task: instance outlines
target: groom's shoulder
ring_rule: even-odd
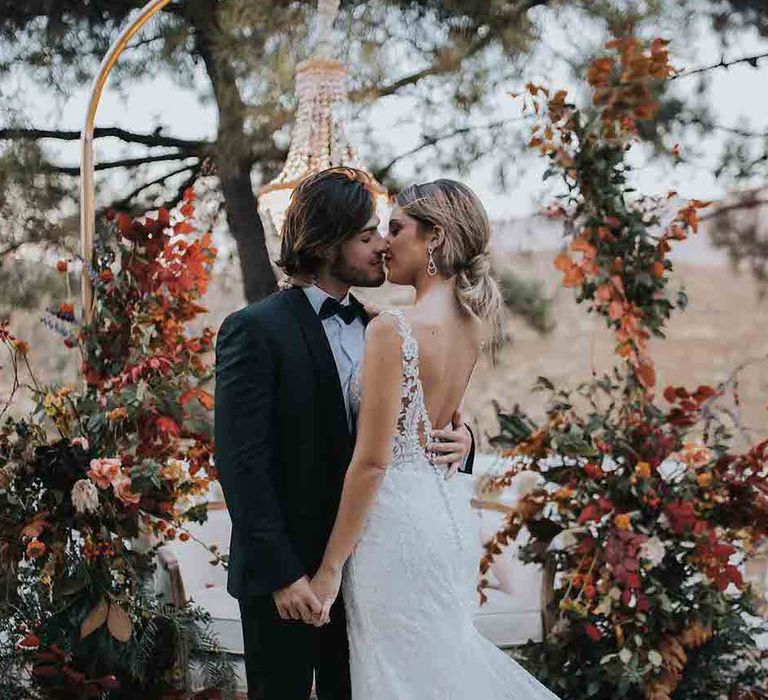
[[[254,324],[266,329],[273,323],[285,318],[286,305],[290,304],[292,295],[296,290],[289,289],[278,291],[260,300],[249,303],[232,312],[225,318],[224,322]]]

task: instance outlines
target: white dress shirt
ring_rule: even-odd
[[[337,314],[321,321],[333,355],[339,376],[349,429],[352,431],[353,420],[350,411],[350,383],[356,368],[361,361],[363,355],[365,326],[360,318],[356,317],[350,324],[346,324]],[[333,297],[315,285],[301,287],[318,316],[324,300]],[[339,302],[345,306],[350,303],[349,293]]]

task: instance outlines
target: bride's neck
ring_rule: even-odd
[[[440,276],[427,277],[417,280],[415,285],[416,293],[416,297],[415,301],[416,305],[443,305],[447,307],[451,307],[455,305],[456,301],[455,284],[455,278],[446,279]]]

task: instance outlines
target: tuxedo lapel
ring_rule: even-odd
[[[299,288],[293,288],[285,291],[291,310],[297,318],[306,342],[314,367],[319,390],[319,399],[322,404],[320,414],[326,416],[328,426],[332,433],[327,436],[330,441],[343,446],[350,438],[345,406],[338,372],[331,348],[321,322],[304,292]]]

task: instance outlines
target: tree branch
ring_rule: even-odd
[[[475,131],[489,130],[496,129],[510,122],[522,120],[519,118],[511,118],[500,120],[483,125],[468,126],[455,129],[443,134],[435,135],[425,135],[421,143],[409,150],[396,156],[385,165],[375,171],[377,179],[387,176],[389,172],[395,164],[402,160],[418,153],[427,148],[432,147],[443,141]]]
[[[683,72],[675,75],[670,78],[672,80],[689,76],[721,68],[727,69],[737,64],[746,63],[750,64],[752,67],[757,68],[758,62],[762,59],[768,58],[768,52],[763,52],[765,53],[744,57],[730,61],[726,61],[723,57],[718,63]]]
[[[699,216],[699,222],[715,219],[729,212],[739,210],[745,210],[758,208],[762,206],[768,206],[768,199],[753,199],[747,198],[732,204],[720,206],[710,212]]]
[[[136,133],[117,127],[97,127],[94,131],[94,138],[114,137],[126,142],[142,144],[148,146],[159,146],[180,148],[192,151],[201,151],[214,146],[210,142],[198,140],[190,140],[161,135],[160,128],[151,133]],[[23,139],[42,139],[46,138],[69,141],[81,139],[81,134],[80,130],[54,130],[12,127],[0,129],[0,140]]]
[[[179,185],[175,197],[169,202],[169,208],[173,208],[179,204],[183,198],[183,194],[187,188],[192,187],[200,176],[203,168],[203,163],[196,165],[188,176]]]
[[[126,208],[135,197],[145,190],[154,185],[163,183],[167,180],[174,176],[191,170],[195,170],[199,169],[199,163],[195,163],[182,166],[170,171],[151,181],[143,184],[137,187],[127,195],[120,200],[114,203],[111,208],[121,210]]]
[[[723,132],[728,133],[745,138],[764,138],[768,137],[768,132],[758,132],[705,121],[702,117],[694,116],[689,118],[681,117],[678,119],[679,123],[684,126],[699,126],[705,130],[710,129]]]
[[[421,70],[397,80],[390,84],[378,87],[374,85],[361,88],[350,93],[349,98],[352,102],[366,99],[373,99],[394,94],[404,87],[418,82],[427,77],[449,73],[457,70],[463,61],[487,47],[496,36],[490,31],[488,33],[474,42],[464,52],[448,51],[439,52],[436,60],[429,66]]]
[[[0,250],[0,258],[2,258],[6,255],[15,251],[30,241],[22,240],[13,243]]]
[[[198,156],[188,153],[175,152],[163,154],[133,158],[128,158],[116,161],[109,161],[96,164],[94,169],[97,171],[111,169],[121,167],[135,167],[146,163],[166,161],[176,161]],[[77,176],[80,174],[80,166],[64,166],[50,165],[48,169],[63,174]]]

